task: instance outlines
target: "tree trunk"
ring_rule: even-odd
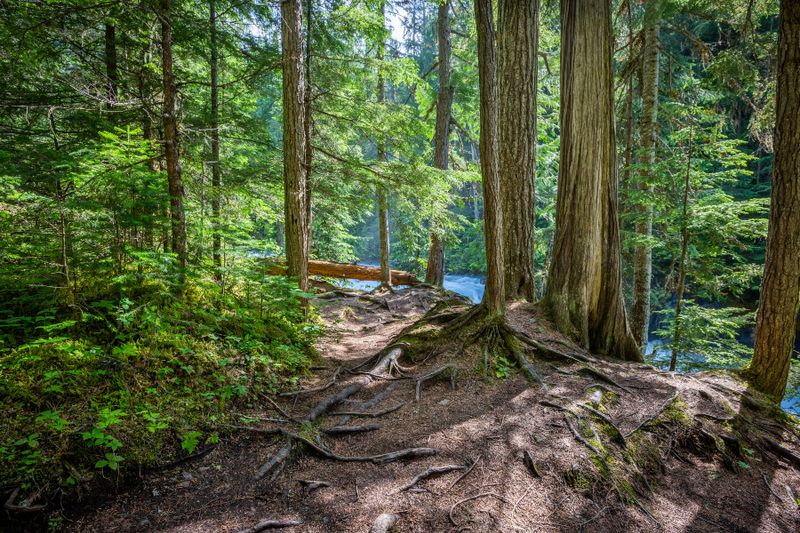
[[[284,194],[285,242],[288,276],[297,277],[300,289],[306,290],[308,285],[308,261],[306,240],[306,171],[304,163],[306,155],[304,117],[304,73],[301,0],[283,0],[281,4],[282,26],[283,70],[283,110]]]
[[[171,252],[177,255],[179,270],[179,284],[183,284],[185,277],[185,270],[187,257],[186,246],[186,228],[184,206],[185,193],[181,180],[181,170],[179,158],[179,145],[176,110],[176,87],[173,73],[172,36],[170,18],[170,0],[160,0],[161,11],[162,43],[163,97],[163,118],[165,153],[170,201],[171,233]]]
[[[105,22],[105,60],[107,83],[107,100],[106,104],[109,109],[118,101],[118,74],[115,29],[113,24]]]
[[[783,397],[787,381],[791,354],[794,347],[800,290],[800,198],[800,100],[797,96],[800,92],[800,4],[794,0],[781,0],[779,39],[778,78],[776,103],[777,115],[774,168],[772,183],[772,198],[765,265],[757,314],[754,357],[748,370],[751,381],[755,387],[779,400]]]
[[[693,123],[691,126],[687,149],[687,162],[684,180],[684,188],[682,201],[681,242],[681,253],[679,263],[679,272],[676,293],[673,342],[669,371],[675,371],[677,362],[678,350],[681,340],[682,332],[681,323],[681,318],[687,271],[687,260],[689,240],[689,221],[688,206],[691,183],[691,168],[693,153]]]
[[[637,343],[641,346],[647,344],[649,327],[652,266],[652,248],[649,242],[652,236],[653,218],[653,206],[648,200],[653,196],[656,158],[659,72],[659,34],[660,0],[648,0],[646,4],[645,17],[643,58],[641,139],[643,155],[642,168],[639,184],[641,195],[645,199],[645,204],[637,207],[638,219],[636,225],[637,238],[641,240],[636,246],[634,252],[634,299],[631,311],[631,328]]]
[[[617,205],[617,180],[613,93],[611,9],[609,0],[561,0],[561,147],[554,243],[545,301],[557,328],[594,352],[628,360],[642,361],[642,356],[628,326],[621,288],[620,241]]]
[[[381,286],[391,286],[390,263],[390,241],[389,224],[388,203],[384,186],[379,185],[377,195],[380,254]],[[377,47],[377,58],[379,71],[377,81],[377,100],[380,107],[385,102],[386,94],[385,81],[382,72],[385,46],[383,34]],[[377,160],[384,163],[387,158],[385,142],[381,136],[377,143]],[[380,4],[382,27],[385,27],[385,1]]]
[[[307,14],[306,27],[305,81],[304,119],[305,151],[305,157],[304,164],[306,173],[305,194],[305,228],[306,258],[310,257],[310,251],[312,236],[312,183],[311,179],[313,155],[312,133],[313,135],[312,94],[311,70],[312,62],[312,44],[313,0],[306,0],[306,10]]]
[[[503,315],[505,311],[505,301],[503,253],[503,217],[500,195],[498,144],[498,121],[499,115],[497,82],[496,78],[497,66],[495,43],[495,33],[491,0],[474,0],[478,47],[478,62],[480,97],[480,162],[482,178],[484,207],[484,229],[486,244],[486,276],[485,291],[482,303],[491,315]]]
[[[453,91],[450,83],[451,69],[451,50],[449,12],[451,7],[450,0],[446,1],[438,6],[438,47],[439,89],[436,106],[436,119],[434,139],[434,167],[447,171],[449,162],[450,130]],[[433,226],[431,230],[431,240],[425,282],[438,286],[443,286],[444,272],[445,251],[440,228]]]
[[[498,13],[499,155],[499,170],[503,220],[503,241],[505,276],[505,297],[509,300],[523,299],[533,301],[535,292],[533,272],[534,218],[535,201],[537,69],[539,0],[499,0]]]
[[[211,154],[212,188],[211,200],[212,216],[212,257],[214,269],[214,277],[218,284],[222,279],[221,228],[221,184],[220,149],[219,120],[218,75],[218,60],[216,0],[210,0],[209,4],[210,18],[210,41],[211,111],[210,123],[211,135]]]

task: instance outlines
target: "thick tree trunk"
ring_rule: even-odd
[[[639,185],[642,197],[649,199],[653,194],[656,157],[659,73],[659,37],[660,0],[648,0],[646,4],[643,55],[641,136],[642,150],[642,168]],[[645,204],[637,207],[638,217],[636,232],[641,242],[634,249],[634,299],[631,311],[631,328],[637,343],[641,346],[647,344],[650,315],[650,305],[652,266],[652,247],[649,242],[652,236],[653,218],[653,205],[647,200]]]
[[[447,171],[449,162],[450,129],[453,92],[450,84],[451,68],[451,48],[449,15],[450,7],[450,0],[446,1],[438,6],[438,54],[439,76],[439,90],[436,107],[436,119],[434,139],[434,167]],[[444,278],[444,268],[445,252],[440,227],[431,227],[431,234],[430,247],[425,282],[438,286],[442,286]]]
[[[535,201],[537,69],[539,0],[499,0],[498,13],[499,154],[499,170],[503,220],[503,241],[505,276],[505,297],[509,300],[524,299],[532,302],[535,292],[533,272],[534,216]]]
[[[287,263],[287,274],[298,279],[299,287],[303,290],[307,290],[308,276],[308,261],[306,239],[306,171],[304,163],[306,155],[304,118],[305,114],[302,20],[301,0],[283,0],[281,4],[282,26],[283,94],[284,202],[285,243]]]
[[[777,97],[777,120],[775,136],[775,154],[772,184],[772,199],[765,266],[757,317],[754,356],[748,371],[751,381],[755,387],[779,400],[783,397],[787,381],[791,355],[794,345],[800,293],[800,149],[800,82],[800,4],[794,0],[781,0]]]
[[[187,257],[186,244],[186,229],[184,205],[185,194],[181,179],[181,170],[179,158],[179,143],[176,110],[176,88],[173,72],[172,39],[170,16],[170,0],[160,0],[161,11],[162,43],[163,97],[163,121],[166,167],[170,199],[171,237],[171,252],[177,255],[179,270],[179,281],[181,285],[184,280]]]
[[[210,39],[211,115],[210,119],[211,139],[211,154],[212,188],[211,202],[212,214],[212,256],[215,280],[220,283],[222,276],[221,231],[221,177],[219,121],[218,76],[218,56],[216,10],[216,0],[210,0],[209,4],[210,18]]]
[[[390,238],[388,204],[385,187],[379,185],[377,193],[379,235],[381,282],[382,286],[391,286],[390,265]],[[379,70],[377,81],[377,101],[380,107],[385,101],[386,97],[386,88],[382,70]],[[377,140],[377,160],[384,163],[387,158],[386,147],[383,137]],[[378,69],[382,69],[385,45],[382,35],[377,48]],[[385,26],[385,1],[380,3],[382,27]]]
[[[483,304],[491,315],[503,315],[505,311],[505,301],[503,253],[503,217],[500,195],[498,146],[499,139],[498,128],[498,95],[496,75],[497,67],[494,26],[491,0],[474,0],[477,32],[480,97],[480,162],[483,188],[484,210],[484,229],[486,244],[486,280]]]
[[[545,300],[557,328],[594,352],[623,359],[642,361],[642,356],[628,326],[621,288],[620,243],[617,203],[617,180],[613,93],[611,9],[609,0],[561,0],[561,148],[554,244]]]
[[[107,83],[107,107],[112,107],[118,100],[118,73],[117,62],[116,39],[116,27],[112,24],[106,21],[105,26],[105,60]]]

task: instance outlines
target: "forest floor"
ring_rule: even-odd
[[[665,373],[644,365],[617,362],[590,356],[553,332],[531,304],[517,304],[509,310],[509,326],[569,357],[545,359],[532,350],[530,357],[547,386],[529,381],[506,360],[493,361],[487,378],[478,346],[461,349],[458,343],[415,361],[398,361],[400,373],[379,364],[368,372],[346,372],[369,360],[404,329],[431,309],[442,296],[431,289],[418,288],[365,297],[342,295],[318,302],[329,331],[317,346],[327,365],[302,383],[306,393],[275,398],[283,413],[267,403],[247,415],[261,419],[262,433],[245,429],[231,433],[210,453],[165,471],[153,473],[65,519],[63,526],[70,531],[256,532],[276,524],[269,520],[300,523],[286,531],[777,531],[800,531],[800,432],[795,419],[772,412],[733,375],[718,373],[687,375]],[[452,368],[422,383],[416,400],[417,378],[448,363],[459,370],[451,381]],[[325,434],[325,428],[379,426],[368,432]],[[258,481],[253,478],[264,464],[277,466]],[[350,386],[337,404],[320,404]],[[399,458],[367,456],[408,449]],[[344,412],[381,414],[372,418],[334,414]],[[412,484],[415,477],[439,466],[444,468]],[[273,423],[276,417],[297,419],[297,423]],[[286,448],[286,461],[269,463]],[[309,416],[316,405],[320,416]]]

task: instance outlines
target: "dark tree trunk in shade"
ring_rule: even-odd
[[[211,197],[212,219],[212,258],[215,271],[214,276],[217,282],[221,281],[222,274],[221,233],[221,173],[220,150],[219,119],[218,74],[218,58],[216,0],[210,0],[209,4],[210,18],[210,54],[211,100],[210,104],[211,110],[210,122],[211,148],[212,192]]]
[[[641,361],[642,357],[628,325],[621,289],[620,242],[617,202],[616,152],[614,126],[614,96],[613,87],[611,8],[609,0],[561,0],[561,146],[556,215],[556,226],[545,303],[558,329],[592,351],[621,359]]]
[[[783,397],[787,381],[791,355],[794,346],[800,296],[800,147],[800,70],[800,3],[795,0],[781,0],[780,15],[777,90],[776,104],[777,118],[775,134],[775,156],[773,168],[771,205],[766,257],[756,322],[754,357],[747,371],[753,386],[779,400]]]
[[[642,168],[638,185],[641,197],[648,199],[652,196],[654,188],[654,170],[656,162],[658,104],[659,84],[659,52],[660,0],[648,0],[646,4],[642,69],[642,109],[641,126]],[[652,247],[649,241],[652,237],[653,219],[653,206],[649,202],[636,208],[637,214],[636,233],[641,242],[635,247],[633,257],[634,285],[634,298],[631,310],[631,330],[640,346],[646,345],[650,318],[650,306],[652,267]]]
[[[165,154],[166,168],[170,200],[171,238],[171,250],[177,257],[179,269],[180,284],[184,282],[187,257],[186,244],[186,229],[184,205],[185,194],[181,178],[181,168],[179,158],[179,142],[176,111],[176,89],[173,70],[171,14],[171,0],[160,0],[160,14],[162,33],[163,110],[163,119]]]
[[[487,262],[485,290],[482,304],[486,307],[490,315],[503,315],[505,311],[505,302],[503,252],[503,225],[500,193],[498,147],[499,138],[498,129],[498,93],[496,76],[497,66],[494,25],[491,0],[474,0],[478,47],[478,63],[480,95],[480,164],[482,177],[484,208],[484,229],[486,244],[486,258]]]
[[[297,278],[301,289],[306,291],[308,284],[308,261],[306,239],[306,171],[304,162],[306,157],[306,131],[304,125],[305,109],[302,22],[302,8],[300,0],[283,0],[281,4],[282,28],[283,96],[284,208],[285,244],[288,275]]]
[[[110,109],[118,100],[118,85],[119,81],[118,74],[116,40],[116,27],[112,24],[106,21],[105,26],[105,60],[107,83],[107,105]]]
[[[306,36],[304,114],[305,144],[305,158],[304,163],[306,174],[305,197],[305,223],[306,233],[305,237],[306,249],[306,258],[310,258],[310,252],[312,236],[312,179],[313,149],[312,138],[313,130],[311,68],[312,64],[312,46],[313,0],[306,0]]]
[[[503,241],[505,276],[505,297],[509,300],[525,299],[531,302],[534,298],[533,255],[534,231],[536,144],[536,107],[539,0],[498,0],[498,75],[499,97],[499,169],[503,222]]]
[[[436,106],[436,118],[434,138],[434,167],[447,171],[449,163],[450,129],[453,93],[450,82],[451,72],[451,48],[449,14],[451,6],[449,0],[438,6],[438,50],[439,90]],[[438,286],[442,286],[444,279],[444,273],[445,251],[440,228],[431,227],[430,247],[425,282]]]
[[[378,215],[380,254],[381,286],[391,286],[390,241],[388,202],[385,187],[379,184],[377,193]],[[385,102],[386,96],[385,80],[380,70],[377,80],[377,100],[380,106]],[[382,162],[387,161],[387,154],[385,142],[382,137],[377,140],[377,161]],[[377,48],[378,69],[382,69],[382,63],[384,58],[385,44],[382,36]],[[380,4],[382,26],[385,26],[385,1]]]

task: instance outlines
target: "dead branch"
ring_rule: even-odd
[[[493,492],[485,492],[460,500],[451,506],[450,510],[448,515],[451,522],[455,527],[459,525],[455,520],[453,516],[454,510],[460,505],[467,502],[483,497],[492,497],[497,499],[507,504],[511,503],[503,497]]]
[[[422,480],[435,476],[444,474],[456,470],[465,470],[469,467],[465,465],[450,465],[436,466],[430,467],[416,476],[409,482],[394,492],[399,493],[407,490],[413,487]]]

